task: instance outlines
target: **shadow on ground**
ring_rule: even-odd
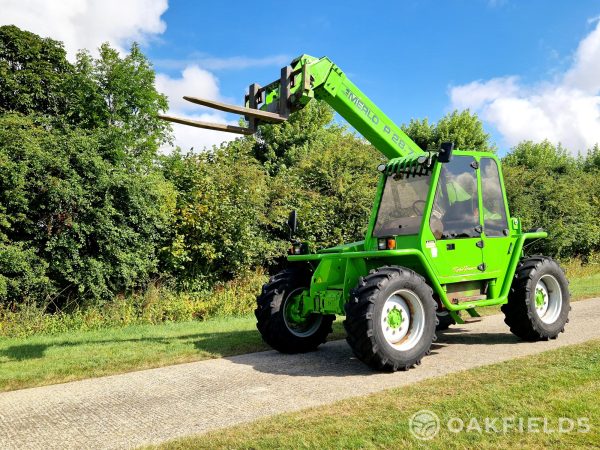
[[[315,351],[303,354],[284,354],[273,351],[256,354],[234,356],[227,359],[236,364],[250,365],[259,372],[270,373],[292,376],[331,377],[340,377],[362,375],[373,375],[381,373],[370,368],[355,357],[351,349],[343,339],[324,344]],[[500,333],[478,333],[470,332],[464,327],[454,327],[437,333],[438,338],[431,348],[431,354],[437,354],[440,349],[453,344],[476,345],[516,344],[522,342],[508,331]]]
[[[225,357],[237,364],[252,365],[256,371],[294,376],[341,376],[366,375],[377,373],[355,358],[350,348],[344,340],[331,341],[319,347],[317,351],[303,354],[287,355],[272,351],[257,354],[247,353],[269,349],[262,341],[257,331],[251,330],[233,332],[216,332],[187,334],[175,336],[141,336],[137,338],[91,338],[70,340],[57,338],[44,343],[34,342],[0,348],[0,367],[6,363],[45,358],[49,349],[56,348],[72,347],[75,352],[77,347],[112,345],[118,351],[118,344],[149,345],[161,347],[176,345],[191,346],[197,353],[210,357]],[[520,341],[507,330],[505,333],[469,333],[466,328],[456,326],[438,333],[438,338],[431,348],[434,355],[442,347],[454,344],[472,345],[516,343]],[[341,333],[334,335],[339,338]]]
[[[169,346],[175,344],[192,346],[198,352],[204,354],[210,354],[216,357],[242,353],[246,351],[260,351],[268,348],[262,342],[257,332],[253,330],[246,330],[234,332],[216,332],[187,334],[175,336],[155,337],[140,336],[139,338],[101,338],[65,339],[45,337],[46,343],[34,342],[8,346],[0,349],[0,367],[3,363],[44,358],[49,349],[71,347],[71,348],[108,345],[131,344]]]

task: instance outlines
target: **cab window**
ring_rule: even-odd
[[[480,167],[482,191],[482,197],[484,224],[484,232],[487,237],[494,237],[505,236],[505,230],[508,230],[508,226],[504,198],[502,191],[497,163],[494,159],[488,158],[481,158],[480,163]]]
[[[435,196],[434,204],[430,217],[430,227],[436,239],[450,239],[474,237],[478,237],[479,233],[475,230],[479,225],[478,195],[476,171],[472,164],[475,160],[471,157],[456,156],[448,163],[442,165]]]

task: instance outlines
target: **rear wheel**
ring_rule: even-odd
[[[358,286],[352,291],[350,300],[346,305],[346,319],[344,323],[347,333],[347,341],[358,358],[370,366],[382,370],[406,370],[420,363],[423,356],[429,353],[435,334],[436,319],[435,314],[436,305],[432,290],[421,276],[409,269],[397,267],[383,267],[360,279]]]
[[[447,329],[452,325],[456,324],[455,320],[453,318],[447,310],[443,310],[445,311],[438,311],[436,314],[438,321],[438,323],[436,327],[436,331],[446,330]]]
[[[321,344],[325,342],[327,336],[332,330],[332,323],[335,319],[335,315],[328,315],[312,314],[307,317],[300,317],[297,297],[310,286],[311,271],[303,267],[293,267],[279,273],[271,278],[269,282],[263,286],[262,292],[257,299],[257,306],[255,313],[257,320],[257,327],[264,341],[273,348],[284,353],[299,353],[314,350]]]
[[[533,341],[551,339],[556,338],[560,332],[564,332],[565,325],[568,321],[568,314],[570,310],[568,282],[560,266],[552,258],[541,256],[534,256],[520,261],[513,281],[507,304],[501,306],[505,316],[505,322],[513,333],[524,340]]]

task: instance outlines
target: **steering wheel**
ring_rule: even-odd
[[[419,216],[422,216],[424,212],[426,205],[426,201],[422,200],[417,200],[412,204],[412,208],[415,213]],[[420,206],[416,206],[420,204],[422,205]]]

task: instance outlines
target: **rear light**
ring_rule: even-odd
[[[377,246],[378,250],[392,250],[396,248],[396,242],[395,238],[381,238],[377,240],[379,241]]]

